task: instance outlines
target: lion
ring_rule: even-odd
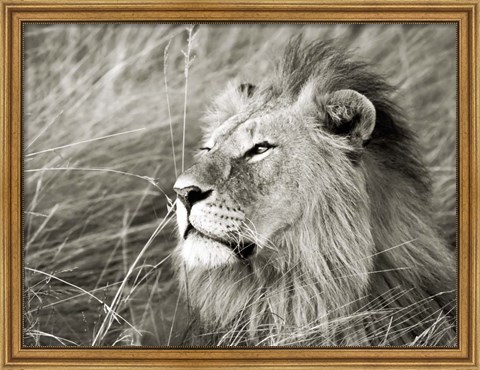
[[[416,148],[416,141],[400,109],[391,99],[395,89],[367,63],[356,60],[349,51],[338,50],[333,42],[318,41],[308,44],[297,38],[289,43],[271,78],[256,84],[230,84],[214,101],[205,116],[205,139],[195,164],[178,177],[174,187],[177,194],[177,222],[180,240],[175,251],[178,274],[188,306],[196,317],[191,343],[207,345],[233,346],[456,346],[456,261],[454,251],[442,238],[432,216],[430,180]]]

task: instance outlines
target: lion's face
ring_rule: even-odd
[[[243,258],[253,258],[260,248],[268,247],[273,241],[272,235],[296,221],[301,211],[297,198],[300,184],[297,180],[301,170],[301,164],[296,161],[295,149],[309,144],[300,140],[302,127],[295,127],[288,117],[280,112],[274,114],[259,115],[246,119],[236,116],[231,118],[219,126],[210,136],[198,160],[193,166],[180,176],[175,185],[175,189],[181,189],[177,209],[177,217],[180,234],[184,239],[181,247],[184,259],[194,265],[200,264],[211,267],[237,262]]]
[[[323,187],[317,183],[318,174],[328,167],[328,158],[321,156],[322,148],[329,153],[341,150],[345,145],[345,140],[339,137],[338,141],[332,140],[332,135],[320,129],[318,123],[318,104],[293,103],[252,109],[235,114],[217,125],[209,133],[196,163],[178,178],[174,187],[179,197],[177,204],[177,221],[181,240],[180,253],[187,267],[199,267],[210,268],[242,262],[276,250],[276,238],[297,222],[306,210],[304,205],[312,201],[312,187],[321,192]]]

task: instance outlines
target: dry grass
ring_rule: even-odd
[[[340,47],[357,49],[359,55],[376,63],[380,71],[399,87],[399,100],[406,110],[424,148],[423,154],[434,180],[434,210],[440,226],[452,244],[455,239],[455,25],[319,25],[303,26],[249,25],[239,26],[123,25],[104,25],[26,25],[25,41],[25,345],[173,345],[182,343],[188,319],[173,277],[169,255],[175,244],[172,185],[178,172],[189,165],[201,134],[199,120],[206,104],[229,79],[239,76],[239,80],[253,82],[259,79],[292,35],[303,31],[307,39],[337,38]]]

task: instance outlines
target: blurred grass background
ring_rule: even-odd
[[[297,33],[304,33],[306,39],[336,39],[339,48],[353,49],[358,56],[375,64],[378,72],[399,88],[397,98],[410,118],[411,126],[418,135],[425,162],[431,171],[434,185],[434,210],[440,229],[453,246],[455,239],[456,36],[456,26],[452,24],[406,25],[336,25],[332,24],[290,25],[199,25],[192,44],[185,118],[185,56],[188,46],[189,25],[147,24],[29,24],[24,29],[24,119],[25,173],[24,181],[25,259],[24,344],[28,346],[121,345],[181,345],[189,317],[178,295],[169,255],[175,245],[175,228],[169,199],[174,199],[175,165],[180,172],[182,160],[183,119],[186,123],[185,167],[190,165],[201,134],[200,119],[206,104],[232,78],[253,83],[271,72],[270,62],[281,53],[287,41]],[[172,153],[171,135],[174,139],[175,164]]]

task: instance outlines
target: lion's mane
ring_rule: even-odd
[[[302,220],[281,232],[275,244],[283,253],[213,269],[184,269],[179,261],[179,274],[188,304],[197,317],[193,344],[236,345],[360,346],[383,345],[420,345],[451,346],[456,344],[455,315],[455,254],[440,236],[432,216],[429,178],[416,150],[416,142],[400,110],[391,99],[394,89],[372,70],[368,64],[354,60],[347,52],[337,50],[332,42],[317,42],[303,46],[298,38],[289,44],[274,77],[260,85],[252,98],[268,96],[268,100],[285,99],[296,100],[305,85],[314,81],[321,91],[332,92],[342,89],[352,89],[366,96],[376,108],[376,124],[371,139],[358,162],[354,159],[343,161],[327,150],[321,153],[329,158],[328,177],[323,173],[312,173],[312,179],[298,179],[310,197]],[[212,109],[216,112],[216,120],[223,113],[227,118],[235,104],[223,97]],[[332,181],[324,187],[328,192],[316,192],[315,183]],[[364,175],[366,187],[358,187],[356,177]],[[314,159],[304,157],[306,166]]]

